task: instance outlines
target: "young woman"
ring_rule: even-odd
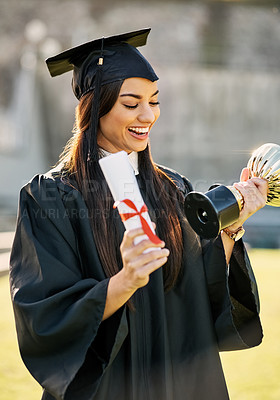
[[[244,197],[245,204],[238,221],[213,241],[201,241],[190,227],[183,213],[184,197],[191,187],[187,179],[173,171],[156,165],[152,160],[149,148],[149,136],[153,125],[159,116],[157,77],[151,66],[135,47],[145,44],[149,29],[87,43],[65,52],[46,61],[53,76],[74,68],[73,91],[80,101],[76,111],[75,131],[62,156],[58,167],[46,174],[36,176],[22,189],[16,234],[11,257],[11,290],[20,349],[23,360],[32,375],[44,388],[43,399],[122,400],[159,399],[163,400],[200,399],[227,399],[228,395],[219,357],[219,350],[233,350],[258,345],[262,339],[256,283],[242,240],[235,241],[229,236],[239,230],[246,219],[265,204],[267,189],[266,182],[258,178],[248,179],[248,170],[244,170],[239,183],[235,185]],[[98,163],[99,158],[121,150],[126,151],[136,174],[140,189],[162,243],[155,245],[148,239],[134,245],[134,239],[143,233],[142,228],[124,232],[123,226]],[[143,250],[151,247],[158,248],[147,253]]]

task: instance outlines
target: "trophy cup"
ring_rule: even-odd
[[[191,226],[197,234],[206,239],[215,238],[219,233],[223,229],[237,221],[244,204],[244,199],[240,192],[233,186],[213,185],[208,192],[204,193],[192,191],[185,198],[184,208],[186,216]],[[259,177],[268,181],[268,192],[266,204],[271,206],[280,207],[280,146],[272,143],[267,143],[258,148],[252,155],[248,162],[247,166],[250,172],[250,177]]]

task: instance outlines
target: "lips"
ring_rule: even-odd
[[[138,138],[139,139],[145,139],[149,134],[149,127],[130,127],[132,128],[128,128],[129,133],[134,137]]]

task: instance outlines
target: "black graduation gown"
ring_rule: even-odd
[[[35,176],[21,191],[17,228],[11,256],[10,283],[20,352],[26,366],[34,377],[44,388],[43,399],[112,400],[136,400],[227,399],[228,395],[218,352],[224,350],[243,349],[260,344],[262,337],[262,331],[259,319],[259,304],[256,284],[248,257],[241,241],[236,243],[228,274],[221,238],[202,243],[189,226],[185,218],[182,222],[184,252],[182,272],[175,287],[169,293],[164,293],[161,269],[152,274],[148,285],[137,291],[133,297],[136,312],[130,311],[126,305],[102,323],[108,282],[101,266],[88,219],[88,211],[79,192],[53,174]],[[182,179],[178,174],[177,179],[182,185]]]

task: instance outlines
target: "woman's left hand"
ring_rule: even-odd
[[[234,184],[234,187],[239,190],[242,195],[244,199],[244,205],[238,220],[227,228],[233,232],[237,230],[247,219],[257,211],[265,206],[267,198],[268,184],[266,180],[264,179],[254,177],[249,179],[250,172],[248,168],[244,168],[241,173],[240,182]]]

